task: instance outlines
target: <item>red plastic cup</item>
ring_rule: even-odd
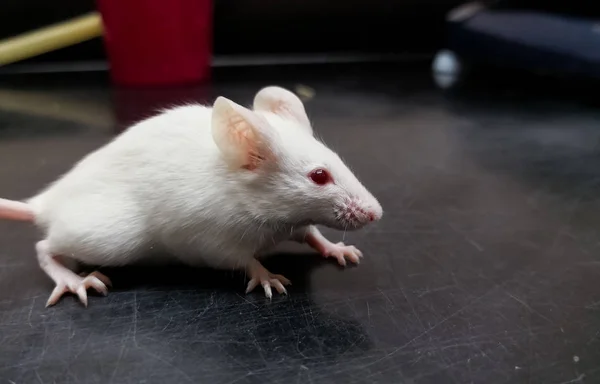
[[[206,81],[210,76],[210,67],[212,48],[212,0],[98,0],[97,4],[103,20],[105,45],[110,64],[111,79],[118,85],[164,85]]]

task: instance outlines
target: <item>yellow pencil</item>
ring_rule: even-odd
[[[0,41],[0,66],[15,62],[72,45],[98,37],[103,34],[102,20],[98,12],[94,12],[63,22],[48,26],[16,36],[5,39]]]

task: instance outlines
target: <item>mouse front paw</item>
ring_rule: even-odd
[[[337,259],[338,263],[342,266],[346,266],[346,258],[353,263],[358,264],[363,256],[362,252],[354,246],[346,245],[342,242],[340,242],[335,244],[331,243],[326,245],[323,250],[322,253],[324,257],[333,257]]]
[[[249,266],[247,270],[250,280],[247,286],[246,293],[249,293],[255,289],[259,284],[263,287],[266,297],[270,299],[272,298],[272,287],[276,289],[279,294],[288,294],[285,285],[291,285],[291,281],[281,275],[270,273],[261,263],[256,260],[254,260]]]
[[[348,260],[355,264],[358,264],[363,255],[361,251],[355,247],[346,245],[342,242],[334,243],[330,242],[315,226],[310,226],[302,230],[298,233],[297,238],[300,238],[326,258],[331,257],[336,258],[338,262],[341,266],[346,266],[346,260]]]

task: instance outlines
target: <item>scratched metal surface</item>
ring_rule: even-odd
[[[86,310],[69,296],[50,310],[43,307],[53,285],[37,266],[33,248],[38,233],[25,223],[0,222],[0,383],[481,383],[600,383],[600,202],[599,197],[600,163],[598,151],[600,111],[552,96],[492,98],[493,91],[478,97],[456,99],[444,97],[430,87],[425,73],[391,78],[336,72],[324,76],[298,75],[294,78],[314,87],[317,95],[307,106],[319,134],[342,155],[381,201],[386,213],[380,224],[344,237],[364,250],[365,260],[359,267],[342,270],[301,246],[279,250],[267,265],[275,272],[285,274],[293,281],[289,296],[266,301],[260,294],[243,295],[245,276],[236,273],[188,269],[177,266],[157,268],[134,267],[106,271],[116,285],[107,298],[92,297]],[[108,140],[119,126],[142,116],[154,107],[189,100],[206,100],[220,93],[247,104],[257,87],[276,80],[288,87],[295,84],[269,73],[257,81],[221,80],[212,87],[112,92],[103,80],[65,80],[53,85],[0,83],[0,196],[14,198],[27,197],[66,170],[78,158]],[[343,234],[327,232],[336,240]]]

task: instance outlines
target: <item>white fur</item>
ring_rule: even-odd
[[[367,223],[339,221],[340,211],[356,204],[380,217],[381,207],[374,197],[363,187],[337,155],[313,137],[301,101],[288,99],[285,115],[268,109],[268,102],[253,112],[220,97],[213,108],[197,105],[174,108],[133,126],[111,142],[84,158],[69,172],[30,201],[37,223],[46,233],[51,254],[70,256],[86,263],[101,265],[124,265],[155,253],[173,255],[185,262],[223,268],[243,267],[259,252],[276,243],[287,239],[310,223],[353,229]],[[328,168],[336,183],[318,187],[307,176],[317,167]],[[264,159],[256,169],[240,168],[249,146],[262,153]],[[250,141],[242,145],[229,132],[236,128]],[[294,94],[282,94],[280,88],[274,88],[283,103]]]

